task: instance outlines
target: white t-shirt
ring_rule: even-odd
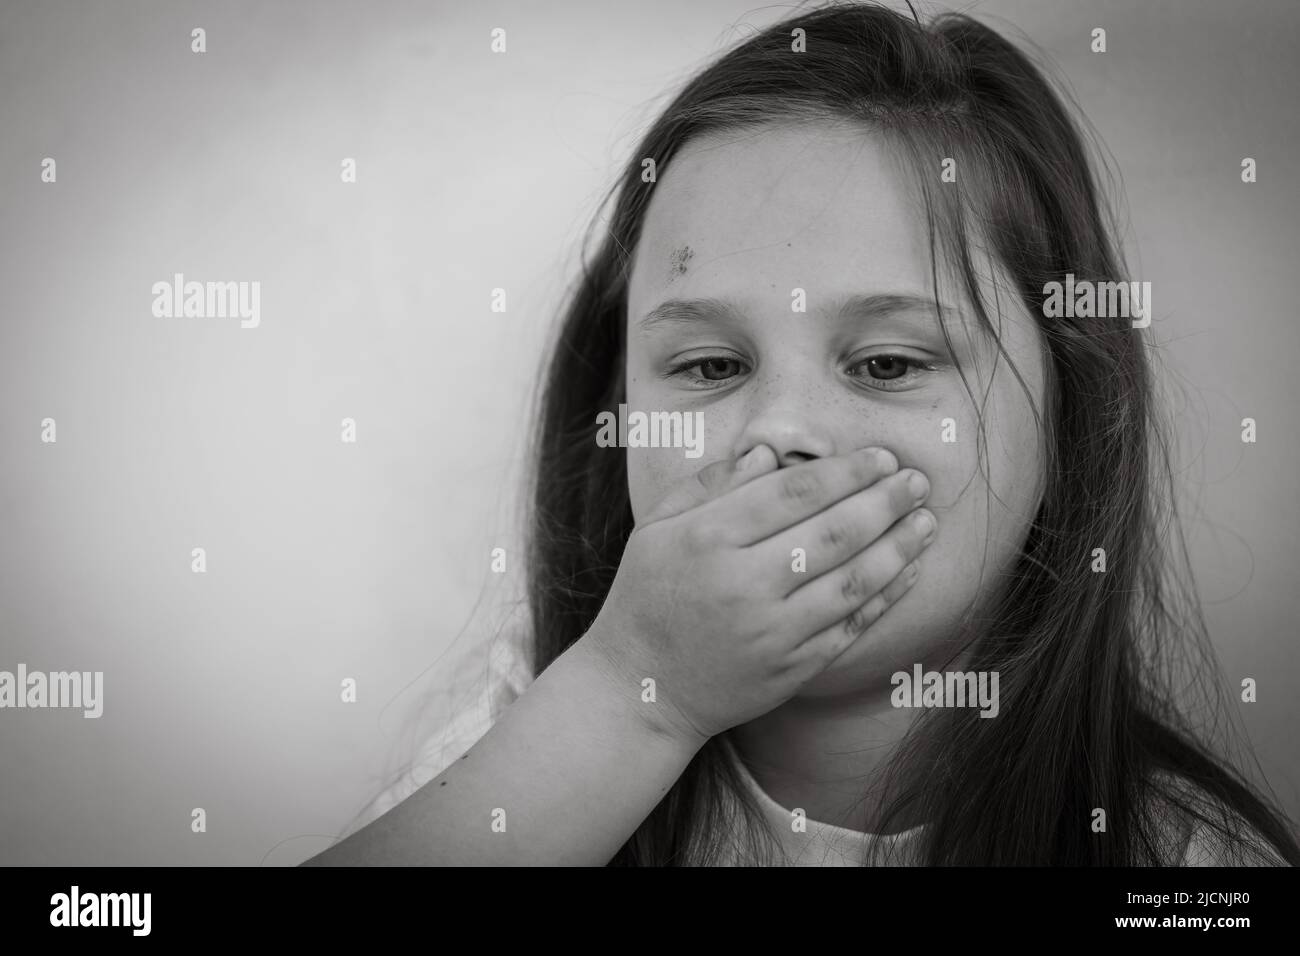
[[[467,686],[470,692],[457,700],[448,724],[425,741],[416,757],[399,778],[367,805],[340,836],[350,835],[387,812],[437,776],[482,738],[511,702],[523,694],[532,680],[531,655],[525,630],[516,628],[462,656],[454,686]],[[868,834],[806,819],[804,833],[792,827],[793,812],[777,803],[757,783],[724,735],[724,745],[731,751],[742,780],[754,796],[789,866],[863,866],[868,846],[884,843],[879,859],[906,865],[910,848],[924,828],[920,826],[892,835]],[[1181,848],[1181,864],[1187,866],[1232,865],[1216,848],[1208,826],[1189,827],[1174,837]],[[1287,865],[1252,831],[1253,842],[1277,865]],[[735,857],[723,865],[735,865]]]
[[[425,740],[410,765],[349,824],[340,839],[362,828],[400,803],[425,784],[434,779],[482,738],[506,708],[526,690],[532,680],[531,655],[522,633],[518,629],[504,633],[496,639],[479,645],[460,657],[449,685],[458,689],[451,704],[449,722]]]
[[[748,770],[728,738],[723,735],[724,746],[731,754],[743,782],[758,804],[770,831],[776,838],[786,866],[861,866],[865,864],[868,849],[877,844],[881,846],[880,854],[876,858],[894,865],[907,865],[911,846],[924,828],[920,826],[891,835],[869,834],[813,820],[805,816],[797,828],[793,811],[777,803],[761,786]],[[740,865],[734,856],[722,865]]]

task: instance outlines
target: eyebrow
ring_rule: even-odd
[[[850,295],[833,301],[821,311],[840,320],[853,319],[868,321],[890,318],[906,313],[925,313],[932,316],[936,313],[936,300],[910,294],[896,293]],[[638,325],[643,331],[663,326],[686,326],[703,321],[741,322],[743,318],[740,305],[731,301],[714,298],[697,298],[693,299],[669,299],[654,308],[639,320]],[[940,302],[937,307],[944,317],[960,321],[962,317],[960,310]]]

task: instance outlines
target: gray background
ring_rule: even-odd
[[[5,302],[0,328],[0,669],[104,670],[105,716],[91,721],[72,711],[0,710],[0,862],[65,864],[293,864],[322,849],[381,784],[428,681],[442,673],[452,638],[473,643],[517,581],[513,501],[527,430],[527,399],[544,333],[577,266],[580,235],[639,132],[693,68],[793,7],[693,0],[593,3],[5,3],[0,14],[0,282]],[[1228,682],[1257,677],[1260,702],[1240,708],[1264,770],[1290,813],[1300,815],[1295,623],[1300,617],[1296,498],[1299,333],[1291,293],[1298,236],[1296,61],[1300,6],[1290,2],[1006,2],[963,8],[1030,39],[1065,78],[1123,174],[1127,252],[1134,277],[1152,282],[1161,358],[1180,431],[1179,469],[1195,570]],[[177,271],[192,279],[262,282],[261,328],[241,330],[238,319],[155,319],[150,286]],[[512,574],[490,575],[489,552],[507,546]],[[1258,445],[1239,442],[1240,419],[1259,420]],[[339,183],[341,158],[358,159],[359,183]],[[1241,157],[1258,159],[1259,183],[1240,183]],[[1088,51],[1093,26],[1108,29],[1108,53]],[[489,31],[507,29],[508,53],[489,53]],[[208,574],[190,572],[191,548],[207,548]],[[358,443],[339,442],[341,418],[358,420]],[[507,288],[509,312],[490,312],[490,289]],[[358,680],[358,703],[339,702],[342,678]],[[207,29],[208,53],[190,53],[192,27]],[[58,184],[39,181],[44,156],[58,160]],[[41,444],[40,421],[58,420],[58,444]],[[191,808],[207,810],[208,833],[190,832]]]

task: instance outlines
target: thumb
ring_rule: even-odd
[[[717,498],[755,478],[773,470],[778,464],[775,452],[765,444],[759,444],[737,459],[728,458],[711,463],[674,486],[637,525],[641,526],[673,517]]]

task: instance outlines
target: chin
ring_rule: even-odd
[[[952,653],[951,635],[960,631],[960,614],[937,615],[932,601],[920,594],[909,593],[891,608],[831,665],[801,687],[795,697],[812,698],[870,694],[888,694],[892,691],[891,676],[900,671],[911,672],[915,664],[920,663],[929,668],[938,668]],[[929,613],[920,611],[928,605],[933,609]]]

